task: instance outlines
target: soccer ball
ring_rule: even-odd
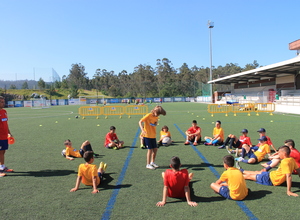
[[[78,119],[78,116],[76,114],[75,118]]]
[[[65,155],[66,152],[66,149],[63,149],[61,153],[62,156],[66,157],[66,153]]]
[[[172,142],[170,137],[164,137],[162,141],[162,145],[167,146],[171,145]]]

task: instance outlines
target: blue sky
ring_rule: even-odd
[[[300,1],[264,0],[214,0],[208,1],[198,0],[84,0],[0,0],[0,80],[6,80],[42,78],[46,81],[51,81],[51,67],[61,76],[68,75],[72,64],[79,63],[83,64],[90,80],[98,68],[113,71],[117,74],[123,70],[131,73],[138,64],[148,64],[155,68],[157,59],[168,58],[172,63],[174,68],[179,68],[184,62],[190,66],[209,67],[209,30],[207,26],[208,20],[212,20],[215,25],[212,31],[213,66],[226,65],[226,63],[235,63],[242,67],[256,60],[261,65],[268,65],[295,57],[296,53],[288,49],[288,43],[300,39],[300,30],[299,15]]]

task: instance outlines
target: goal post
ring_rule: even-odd
[[[31,109],[37,109],[50,108],[51,106],[50,100],[48,100],[44,97],[40,98],[33,98],[29,99],[31,100]]]
[[[103,104],[104,102],[104,95],[99,95],[97,96],[81,96],[79,97],[79,101],[80,105],[87,105],[94,106],[99,104]]]

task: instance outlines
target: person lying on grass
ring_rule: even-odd
[[[225,169],[226,169],[218,180],[210,185],[210,186],[214,191],[222,196],[227,199],[236,200],[243,200],[248,194],[248,189],[246,185],[246,182],[240,170],[234,167],[234,157],[231,155],[227,155],[223,157],[223,165]]]
[[[64,143],[66,149],[62,151],[62,155],[66,157],[66,159],[73,160],[74,160],[74,156],[75,158],[79,158],[83,157],[84,152],[89,151],[93,151],[92,147],[89,141],[87,140],[83,142],[79,150],[74,149],[72,146],[72,141],[71,143],[70,139],[67,139]],[[99,156],[99,155],[94,153],[94,156]]]
[[[286,182],[287,188],[287,195],[290,196],[298,196],[298,194],[291,192],[292,180],[292,174],[295,169],[300,174],[300,170],[294,159],[289,156],[290,154],[290,148],[287,146],[281,146],[278,151],[278,154],[281,160],[279,167],[276,171],[269,172],[259,171],[246,171],[241,168],[240,169],[245,179],[254,181],[258,183],[259,184],[265,185],[276,186],[280,185],[285,182]]]
[[[188,174],[188,173],[187,169],[184,169],[180,170],[181,162],[180,164],[180,159],[177,157],[172,157],[171,159],[171,163],[170,165],[171,169],[168,169],[164,172],[162,172],[162,175],[164,182],[163,194],[162,201],[160,201],[155,205],[160,207],[165,205],[166,203],[167,195],[168,197],[179,198],[186,198],[188,205],[192,206],[196,206],[199,205],[195,202],[191,201],[189,183],[193,176],[193,173]]]
[[[97,188],[101,181],[104,173],[105,173],[107,167],[106,163],[101,162],[98,169],[97,169],[96,165],[92,164],[94,161],[94,153],[91,151],[86,151],[83,156],[83,157],[86,162],[85,164],[80,164],[78,168],[78,176],[76,182],[75,187],[70,190],[70,192],[74,192],[78,190],[81,182],[86,185],[89,186],[93,186],[93,190],[92,193],[94,194],[100,192]]]

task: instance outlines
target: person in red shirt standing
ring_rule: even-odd
[[[185,132],[186,136],[186,142],[183,144],[187,145],[191,143],[189,142],[193,142],[193,145],[196,146],[200,143],[201,139],[201,129],[198,125],[197,127],[197,122],[198,121],[194,120],[192,122],[192,127],[191,127]]]
[[[193,176],[193,173],[188,174],[188,173],[187,169],[181,169],[180,171],[181,162],[180,164],[180,159],[177,157],[172,157],[170,166],[171,168],[162,173],[162,176],[164,181],[163,196],[162,201],[160,201],[155,205],[160,206],[164,206],[166,202],[167,197],[178,198],[186,198],[188,205],[193,206],[199,205],[195,202],[191,201],[189,183]]]
[[[4,163],[5,162],[5,158],[4,156],[7,149],[8,151],[8,137],[9,135],[12,136],[8,126],[8,118],[6,110],[4,109],[5,105],[5,101],[4,97],[0,96],[0,177],[7,175],[4,173],[9,172],[13,172],[13,170],[6,167]]]

